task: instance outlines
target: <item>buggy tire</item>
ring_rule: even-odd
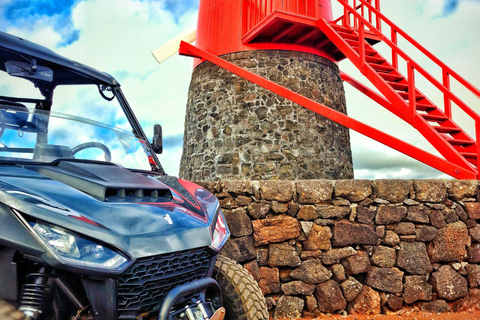
[[[0,319],[5,320],[20,320],[24,319],[24,314],[20,311],[19,311],[12,305],[11,305],[4,301],[0,300]]]
[[[226,310],[226,315],[225,320],[268,320],[269,317],[266,305],[265,299],[257,283],[249,273],[240,265],[233,260],[223,256],[218,256],[214,269],[213,275],[219,284],[222,292],[223,304]]]

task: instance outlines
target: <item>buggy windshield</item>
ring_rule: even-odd
[[[76,159],[113,162],[129,169],[151,170],[149,159],[151,155],[146,147],[145,142],[137,138],[130,132],[98,122],[76,116],[37,110],[33,111],[20,104],[14,103],[8,105],[0,103],[0,162],[29,162],[50,163],[60,159]]]

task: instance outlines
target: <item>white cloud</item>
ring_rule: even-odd
[[[79,31],[79,40],[66,47],[57,48],[62,41],[60,32],[53,28],[56,17],[43,17],[32,23],[9,27],[7,31],[47,46],[70,58],[112,74],[122,83],[122,87],[132,107],[143,125],[148,136],[152,136],[152,124],[162,123],[164,135],[171,136],[183,134],[185,110],[192,65],[192,58],[174,57],[158,66],[150,52],[172,37],[195,24],[196,11],[187,11],[182,17],[175,17],[162,7],[162,2],[123,0],[90,0],[79,2],[72,10],[72,28]],[[381,2],[382,12],[429,50],[474,84],[480,83],[480,65],[476,60],[480,47],[480,35],[478,31],[479,2],[462,1],[453,15],[439,18],[443,1],[437,0],[389,0]],[[352,134],[352,147],[355,164],[364,163],[355,172],[357,178],[396,177],[438,176],[439,172],[417,165],[416,161],[395,152],[393,158],[391,150],[357,134]],[[428,151],[438,154],[426,140],[414,129],[346,84],[348,113],[353,117]],[[177,174],[181,153],[181,145],[159,156],[168,173]],[[460,114],[454,119],[473,135],[473,123]],[[342,61],[340,68],[361,79],[357,70]],[[70,99],[73,108],[81,105],[79,100],[65,95],[64,100]],[[470,96],[466,99],[475,108],[478,104],[478,98]],[[427,66],[425,60],[413,53],[414,59]],[[372,161],[380,157],[385,165]],[[425,89],[419,88],[427,94],[431,88]],[[91,96],[83,96],[86,101]]]

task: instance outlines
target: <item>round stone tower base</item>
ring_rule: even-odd
[[[179,176],[189,180],[202,181],[227,179],[246,180],[348,179],[353,178],[353,169],[349,133],[348,129],[330,120],[208,62],[204,62],[194,69],[190,86],[185,122],[184,144]],[[342,113],[346,113],[345,96],[338,66],[326,58],[311,54],[291,51],[278,51],[260,50],[232,53],[221,57],[229,61]]]

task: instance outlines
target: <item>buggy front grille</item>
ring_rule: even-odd
[[[117,292],[117,303],[118,319],[136,319],[140,314],[157,310],[160,303],[161,303],[168,292],[177,286],[206,277],[212,257],[204,248],[200,248],[151,257],[138,259],[133,266],[128,269],[120,278],[116,280]]]

